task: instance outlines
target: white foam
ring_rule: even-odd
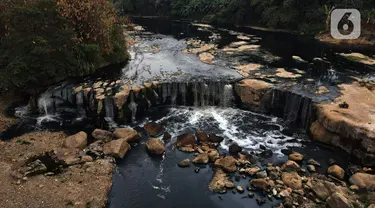
[[[232,108],[204,107],[189,108],[185,107],[180,107],[178,108],[171,108],[168,114],[156,122],[161,122],[165,123],[167,131],[172,135],[172,143],[177,136],[188,131],[203,130],[210,129],[206,132],[211,134],[210,130],[214,130],[217,135],[224,137],[224,141],[222,142],[220,147],[223,149],[228,150],[231,143],[230,141],[235,141],[240,146],[249,152],[260,152],[260,144],[271,150],[276,154],[282,154],[281,150],[290,147],[302,147],[301,138],[295,138],[284,135],[280,132],[285,128],[281,123],[282,120],[272,116],[266,116],[264,115]]]

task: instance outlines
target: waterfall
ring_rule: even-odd
[[[137,106],[138,106],[134,99],[134,93],[132,90],[130,93],[130,99],[129,108],[131,111],[131,122],[135,122],[134,121],[136,117],[137,110]],[[163,95],[163,99],[165,99],[164,97]]]
[[[116,118],[115,117],[114,106],[113,99],[110,97],[106,97],[104,100],[105,116],[106,117],[112,119]]]
[[[221,101],[220,106],[224,107],[228,107],[232,106],[234,99],[233,90],[233,86],[229,84],[228,84],[224,86],[223,93],[221,97]]]
[[[42,94],[38,100],[38,108],[40,113],[46,116],[53,114],[54,114],[54,101],[52,97],[52,94],[48,91],[43,94]]]
[[[198,85],[197,83],[193,83],[193,87],[194,99],[194,106],[197,107],[198,107],[199,103],[198,92]]]

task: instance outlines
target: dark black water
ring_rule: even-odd
[[[258,191],[253,199],[247,196],[248,190],[243,194],[229,192],[223,195],[211,193],[207,188],[213,174],[212,167],[208,165],[204,166],[192,166],[188,168],[180,168],[175,164],[187,158],[194,159],[194,153],[184,153],[174,149],[173,145],[177,135],[187,132],[194,132],[200,128],[208,133],[215,133],[225,138],[218,150],[222,154],[226,154],[228,146],[232,140],[240,144],[246,152],[251,153],[255,156],[261,152],[259,145],[263,145],[274,153],[272,157],[262,159],[264,163],[271,162],[279,164],[287,160],[287,156],[283,154],[280,150],[294,150],[303,153],[307,159],[313,158],[322,163],[322,167],[317,170],[324,174],[328,165],[328,159],[332,158],[345,168],[348,163],[343,153],[322,147],[310,141],[305,133],[298,131],[288,136],[283,134],[285,127],[282,120],[275,118],[235,109],[226,108],[226,109],[212,107],[206,108],[180,108],[158,108],[149,112],[147,117],[139,121],[140,126],[152,120],[163,124],[172,136],[171,142],[167,143],[165,156],[160,158],[149,155],[146,150],[144,143],[147,138],[143,138],[140,144],[133,144],[132,150],[119,163],[113,179],[113,186],[109,196],[109,207],[130,207],[134,208],[157,207],[221,207],[225,208],[233,206],[238,207],[258,207],[256,199],[266,199],[267,203],[262,207],[270,207],[281,202],[275,199],[271,200]],[[234,183],[246,188],[250,177]],[[197,167],[201,168],[199,173],[194,173]],[[229,176],[234,180],[235,173]]]

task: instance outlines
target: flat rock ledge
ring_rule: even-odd
[[[320,104],[316,105],[317,109],[317,120],[311,125],[310,130],[313,139],[317,141],[339,147],[357,158],[362,164],[375,167],[375,91],[356,82],[351,84],[346,84],[340,85],[342,95],[334,100],[332,103]],[[345,106],[339,104],[343,103],[348,104]]]
[[[341,95],[329,103],[314,103],[311,98],[296,94],[286,88],[280,89],[272,84],[261,80],[253,79],[244,79],[235,84],[235,91],[241,102],[241,108],[248,109],[256,112],[269,113],[276,113],[282,116],[286,120],[308,130],[314,140],[320,142],[342,149],[356,158],[362,164],[368,166],[375,166],[375,96],[374,87],[370,87],[366,84],[355,82],[348,84],[339,85]]]

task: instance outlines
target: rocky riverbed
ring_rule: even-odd
[[[63,82],[51,87],[39,97],[32,98],[27,106],[15,109],[22,122],[2,137],[1,148],[1,179],[5,187],[0,194],[7,199],[0,202],[0,207],[22,207],[27,204],[31,207],[147,207],[151,206],[170,207],[202,207],[256,206],[271,207],[372,207],[374,202],[374,143],[374,89],[372,66],[368,64],[372,55],[366,55],[367,62],[352,64],[347,51],[338,51],[292,35],[248,30],[241,28],[222,28],[209,25],[181,22],[166,24],[149,20],[137,20],[142,26],[134,26],[127,34],[133,58],[120,75],[80,78]],[[2,126],[9,127],[18,120],[4,117]],[[195,198],[195,203],[180,199],[182,195],[186,198]],[[27,132],[21,132],[22,126],[28,126]],[[307,52],[299,48],[311,48]]]

